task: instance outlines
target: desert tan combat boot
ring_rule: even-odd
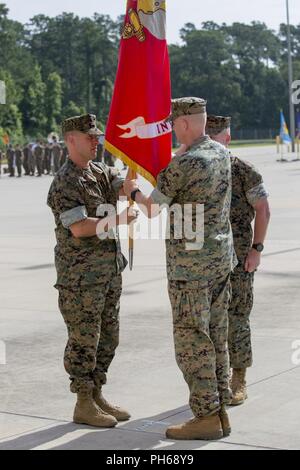
[[[130,414],[125,410],[120,407],[113,405],[106,401],[102,394],[102,393],[101,389],[97,389],[95,387],[93,391],[93,396],[94,400],[99,407],[105,412],[112,416],[118,421],[126,421],[130,419]]]
[[[221,422],[218,414],[201,418],[194,418],[187,422],[180,425],[169,427],[166,432],[166,437],[170,439],[181,440],[216,440],[222,438],[223,434]]]
[[[233,371],[231,381],[231,387],[233,396],[232,397],[231,405],[233,406],[237,406],[243,404],[246,399],[248,398],[247,394],[246,381],[246,368],[242,368],[244,369],[233,369]]]
[[[112,416],[106,413],[99,408],[95,402],[92,397],[92,392],[90,395],[77,393],[77,401],[74,413],[73,421],[78,424],[86,424],[91,426],[109,428],[116,426],[117,420]]]
[[[224,405],[222,405],[220,410],[219,412],[219,416],[221,423],[223,431],[223,435],[224,437],[228,437],[230,435],[231,431],[231,427],[228,414],[226,410],[226,406]]]

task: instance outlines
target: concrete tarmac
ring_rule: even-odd
[[[174,358],[171,314],[167,292],[164,242],[160,240],[137,240],[135,247],[135,264],[133,272],[126,270],[124,277],[124,290],[121,306],[121,339],[119,348],[110,370],[105,395],[112,401],[129,409],[133,419],[113,430],[101,430],[73,424],[71,420],[76,397],[69,392],[68,378],[64,370],[62,358],[66,340],[65,327],[57,306],[57,293],[53,287],[55,276],[53,250],[55,243],[53,217],[45,201],[52,178],[46,176],[40,178],[24,177],[20,179],[2,176],[0,180],[0,442],[0,450],[117,449],[217,450],[282,449],[300,449],[300,220],[300,161],[278,162],[275,147],[237,148],[234,153],[254,163],[264,175],[265,182],[270,192],[272,219],[262,265],[256,276],[255,293],[255,305],[252,317],[254,364],[248,373],[249,398],[243,406],[229,409],[233,430],[231,436],[216,442],[178,442],[165,439],[165,429],[170,424],[179,423],[191,417],[188,405],[188,390]],[[145,189],[150,192],[150,184],[142,183]],[[123,241],[124,253],[127,254],[127,243]]]

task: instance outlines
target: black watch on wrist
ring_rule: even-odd
[[[259,244],[254,244],[253,243],[252,248],[256,250],[257,252],[262,253],[264,249],[264,245],[261,243],[257,243]]]
[[[131,201],[132,199],[135,203],[136,199],[134,198],[136,198],[136,194],[139,192],[141,192],[140,189],[138,189],[134,190],[131,194]]]

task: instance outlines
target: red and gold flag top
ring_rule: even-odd
[[[123,29],[120,50],[119,63],[110,113],[107,125],[105,147],[115,156],[119,158],[131,168],[146,178],[155,186],[158,173],[169,164],[171,158],[172,138],[171,124],[165,121],[170,114],[171,102],[170,66],[166,36],[166,0],[128,0],[125,21]]]

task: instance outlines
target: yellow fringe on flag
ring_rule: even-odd
[[[112,155],[121,160],[134,171],[142,176],[146,179],[155,187],[157,186],[157,182],[155,178],[146,170],[135,162],[131,160],[128,156],[107,141],[105,141],[105,145],[104,146]]]

